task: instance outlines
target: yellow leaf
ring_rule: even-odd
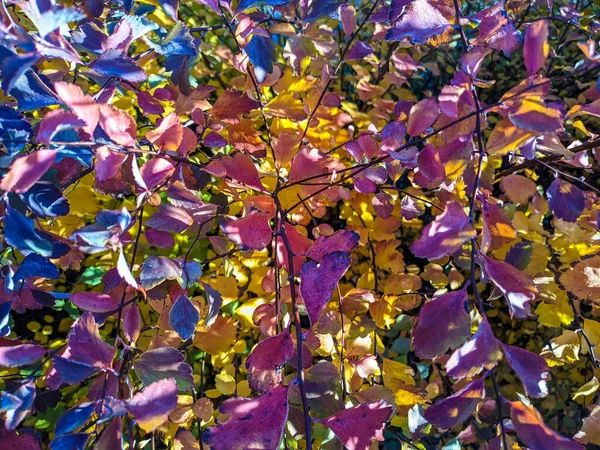
[[[535,135],[535,133],[521,129],[512,124],[508,119],[505,119],[497,124],[490,135],[486,147],[486,151],[491,154],[505,155],[510,152],[515,152],[518,147]]]
[[[216,375],[215,380],[216,385],[216,389],[224,395],[231,395],[235,393],[236,389],[236,382],[234,378],[229,374],[224,371],[222,371]]]

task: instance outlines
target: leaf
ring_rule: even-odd
[[[218,409],[223,414],[229,414],[229,419],[224,423],[218,423],[214,426],[207,429],[203,434],[203,441],[214,450],[223,450],[259,448],[263,450],[278,450],[288,415],[288,387],[278,386],[268,392],[256,398],[249,399],[237,398],[227,399]]]
[[[172,379],[177,383],[178,389],[182,391],[194,389],[195,384],[191,366],[186,362],[183,354],[175,348],[171,347],[159,347],[159,348],[148,350],[142,353],[134,362],[134,368],[137,376],[144,385],[148,386],[157,381],[165,379]]]
[[[44,256],[48,257],[52,255],[53,249],[52,243],[43,238],[40,233],[35,230],[33,220],[22,215],[12,208],[8,206],[6,210],[4,231],[5,233],[5,239],[8,244],[22,251],[31,251]]]
[[[179,117],[175,112],[171,112],[168,116],[161,120],[160,124],[153,130],[149,131],[146,135],[147,139],[158,147],[162,151],[172,151],[177,150],[181,143],[183,138],[183,129]]]
[[[548,427],[544,422],[542,416],[533,406],[527,405],[520,401],[515,402],[510,402],[511,408],[511,418],[518,437],[532,450],[545,450],[549,449],[558,450],[584,450],[583,446],[561,436]]]
[[[134,83],[141,82],[147,79],[145,71],[136,64],[136,62],[120,49],[108,49],[101,55],[92,62],[89,66],[90,69],[102,76],[119,78]]]
[[[532,97],[523,99],[513,111],[509,112],[509,117],[512,123],[522,129],[541,134],[557,133],[563,130],[563,114],[557,109],[546,106],[541,98]]]
[[[348,230],[339,230],[329,236],[319,236],[305,254],[308,257],[319,262],[328,254],[338,251],[348,252],[357,247],[360,238],[359,234],[354,231]]]
[[[382,400],[376,403],[364,403],[359,405],[344,409],[324,420],[315,419],[315,420],[331,429],[348,450],[369,450],[373,441],[384,441],[383,430],[387,421],[390,419],[394,411],[393,406],[387,403]]]
[[[176,280],[181,278],[183,271],[180,264],[178,262],[163,256],[151,256],[143,263],[140,278],[140,282],[143,288],[147,291],[157,286],[167,280]]]
[[[501,344],[505,356],[507,361],[522,381],[527,396],[534,397],[545,397],[548,393],[548,389],[546,380],[549,376],[549,368],[544,358],[536,354],[520,348],[508,345]]]
[[[270,213],[254,212],[241,219],[227,219],[220,223],[220,227],[224,235],[233,242],[239,245],[242,249],[253,250],[263,250],[271,242],[272,236],[272,230],[270,224]]]
[[[444,256],[450,255],[462,248],[463,243],[469,239],[475,236],[475,232],[464,212],[462,205],[454,201],[450,201],[446,203],[446,208],[442,214],[437,216],[434,221],[429,224],[423,229],[422,236],[410,246],[410,249],[415,256],[432,260],[438,259]]]
[[[495,250],[516,239],[517,234],[511,222],[506,217],[501,208],[496,204],[491,203],[487,200],[482,202],[483,216],[483,226],[482,249],[485,252]]]
[[[300,292],[308,314],[312,327],[316,324],[320,317],[325,306],[330,299],[337,284],[350,266],[351,262],[350,254],[346,252],[334,252],[324,256],[320,264],[310,261],[303,264],[301,271],[301,277]]]
[[[190,338],[194,335],[196,327],[200,319],[198,311],[192,302],[185,294],[181,294],[174,303],[169,313],[169,324],[184,341]]]
[[[268,5],[273,7],[285,5],[292,0],[241,0],[238,4],[235,13],[237,14],[241,12],[245,11],[249,9],[263,4]]]
[[[29,365],[39,360],[47,353],[46,349],[38,345],[32,344],[19,344],[15,345],[6,345],[0,346],[0,367],[7,367],[9,368]]]
[[[171,379],[163,379],[147,386],[137,393],[130,399],[126,403],[126,408],[133,416],[138,425],[146,432],[153,431],[167,421],[169,414],[177,407],[177,393],[178,389],[175,380]]]
[[[91,417],[96,408],[94,403],[90,402],[86,402],[68,410],[56,421],[55,434],[58,436],[73,432],[85,424]]]
[[[101,127],[111,140],[112,140],[117,144],[127,147],[131,147],[135,146],[137,129],[135,121],[129,114],[124,111],[118,109],[111,105],[100,105],[100,114],[99,123]]]
[[[283,379],[283,367],[286,362],[290,360],[294,353],[294,348],[292,339],[288,328],[281,333],[275,336],[270,337],[260,342],[252,351],[246,360],[246,367],[248,370],[248,379],[250,387],[260,392],[265,392],[281,383]]]
[[[486,274],[499,289],[507,300],[511,316],[515,316],[519,318],[527,318],[530,314],[531,307],[530,302],[536,299],[538,291],[534,284],[525,274],[508,263],[491,259],[481,254],[484,264]]]
[[[600,255],[595,254],[585,258],[568,268],[560,275],[558,279],[563,288],[576,297],[583,300],[588,300],[596,303],[600,302]]]
[[[532,23],[526,30],[523,51],[525,65],[530,75],[531,76],[535,75],[543,66],[549,53],[550,48],[548,42],[548,36],[549,32],[547,20],[539,20]]]
[[[532,181],[520,175],[508,175],[510,176],[503,177],[500,183],[501,188],[512,202],[524,204],[528,203],[528,201],[536,192],[536,184]]]
[[[41,277],[49,279],[55,279],[59,277],[59,269],[47,259],[35,253],[30,253],[19,266],[14,276],[14,280],[22,280],[31,277]]]
[[[465,285],[463,289],[441,295],[426,303],[422,306],[417,323],[412,333],[412,340],[416,356],[422,358],[432,358],[442,355],[450,349],[455,349],[470,337],[470,318],[467,308],[467,294]],[[432,334],[432,330],[437,331]]]
[[[373,48],[369,45],[361,41],[357,41],[351,48],[348,52],[346,58],[347,61],[356,60],[361,60],[372,54],[373,54]]]
[[[22,199],[36,216],[43,219],[67,215],[71,209],[68,201],[63,195],[60,189],[49,182],[41,181],[33,185],[31,188],[21,195]]]
[[[436,98],[428,98],[420,101],[411,108],[407,126],[407,132],[412,137],[420,135],[433,125],[439,114],[439,107]]]
[[[19,387],[11,394],[5,391],[1,392],[1,403],[2,409],[6,411],[5,416],[4,426],[8,431],[12,431],[16,429],[26,417],[28,417],[31,413],[36,395],[36,388],[32,380],[23,384]],[[4,408],[7,403],[13,405],[7,409]]]
[[[441,429],[451,429],[461,424],[471,416],[479,403],[485,396],[484,377],[471,382],[458,392],[437,402],[425,410],[424,415],[426,420]]]
[[[600,445],[600,405],[594,405],[590,415],[583,419],[583,423],[581,429],[574,437],[576,441],[582,444],[591,444]]]
[[[112,420],[104,429],[97,442],[93,450],[123,450],[122,423],[122,419],[118,417]]]
[[[23,193],[32,187],[50,168],[54,163],[57,151],[52,150],[36,150],[28,155],[15,159],[9,171],[0,182],[0,189],[8,192]]]
[[[106,294],[94,292],[76,292],[71,295],[70,299],[73,304],[79,308],[94,313],[106,313],[118,309],[119,305],[112,297]]]
[[[208,306],[207,314],[204,320],[204,326],[210,327],[215,321],[219,314],[223,301],[221,294],[216,290],[212,288],[209,284],[202,282],[202,285],[204,289]]]
[[[4,427],[0,427],[0,443],[2,441],[4,450],[41,450],[42,448],[38,439],[32,434],[27,433],[23,431],[18,434],[15,432],[6,430]]]
[[[574,185],[567,182],[555,179],[547,190],[548,205],[556,217],[567,222],[576,222],[585,208],[585,204],[586,196],[579,188]]]
[[[235,90],[227,90],[220,95],[212,108],[211,113],[213,116],[222,121],[228,123],[238,123],[241,115],[246,114],[260,106],[260,104],[257,100],[250,99],[246,93]]]
[[[267,75],[273,73],[273,65],[272,61],[276,58],[275,49],[271,38],[272,37],[254,33],[243,51],[247,54],[250,61],[254,67],[254,71],[257,83],[261,83],[266,79]]]
[[[93,316],[90,312],[85,312],[74,324],[69,333],[68,338],[68,343],[71,356],[73,360],[96,367],[98,369],[111,369],[113,360],[116,354],[116,349],[112,346],[104,342],[100,336],[98,328]]]
[[[50,444],[50,450],[85,450],[87,442],[89,439],[90,435],[85,433],[76,433],[72,434],[68,434],[56,437]]]
[[[408,37],[414,44],[421,44],[425,43],[431,38],[444,32],[451,27],[450,23],[441,13],[438,9],[433,6],[426,0],[415,0],[406,7],[407,11],[395,25],[387,32],[386,39],[393,41],[400,41]]]
[[[74,84],[63,82],[53,84],[57,94],[63,103],[68,106],[71,111],[86,124],[82,127],[88,134],[93,135],[100,118],[100,110],[95,100],[88,94],[84,94],[80,87]]]
[[[452,354],[446,365],[446,371],[448,375],[457,378],[473,377],[485,369],[489,370],[496,365],[502,356],[498,342],[494,336],[487,319],[483,318],[475,335]]]

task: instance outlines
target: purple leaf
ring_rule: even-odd
[[[281,333],[275,336],[270,337],[260,342],[251,352],[246,361],[246,367],[248,370],[248,379],[250,387],[260,392],[266,392],[283,381],[283,372],[282,368],[287,361],[293,356],[294,352],[293,342],[288,328]]]
[[[222,414],[229,414],[229,419],[224,423],[219,423],[207,429],[203,435],[204,442],[210,445],[212,450],[230,450],[235,448],[246,449],[259,448],[263,450],[278,450],[288,414],[288,387],[278,386],[268,392],[256,398],[247,399],[241,398],[234,398],[226,400],[219,409]]]
[[[53,366],[58,377],[56,381],[57,385],[52,385],[51,389],[58,389],[62,381],[63,382],[72,385],[80,383],[88,378],[98,372],[98,368],[86,363],[79,362],[77,361],[59,356],[55,356],[53,359]],[[45,384],[51,387],[48,379]]]
[[[31,364],[41,359],[48,351],[39,345],[31,344],[19,344],[17,345],[0,347],[0,367],[6,367],[10,368],[23,366]]]
[[[189,298],[184,293],[177,298],[170,311],[169,316],[169,324],[183,340],[187,340],[194,335],[196,327],[200,319],[199,313]]]
[[[308,257],[316,261],[321,261],[327,254],[339,251],[349,252],[358,245],[360,237],[358,233],[348,230],[339,230],[329,236],[319,236],[309,249],[305,254]]]
[[[442,15],[438,9],[433,6],[426,0],[415,0],[406,7],[408,11],[402,15],[400,20],[387,32],[386,40],[399,41],[409,37],[413,44],[421,44],[426,43],[429,39],[446,31],[451,27],[450,22]]]
[[[120,248],[119,255],[117,265],[117,271],[119,275],[127,284],[135,289],[139,287],[133,275],[127,262],[122,248]]]
[[[485,396],[484,377],[468,384],[460,391],[450,396],[439,401],[425,410],[424,415],[426,420],[441,429],[451,429],[457,426],[469,418],[479,403]]]
[[[178,388],[174,379],[164,379],[151,384],[135,394],[126,404],[127,410],[131,413],[138,424],[144,431],[149,432],[153,431],[167,421],[168,415],[174,410],[177,405],[177,396]]]
[[[139,307],[135,304],[134,304],[127,308],[123,318],[123,333],[126,339],[130,342],[135,342],[138,338],[141,331],[142,322],[141,315]]]
[[[194,379],[191,366],[185,362],[185,357],[180,351],[172,347],[162,347],[145,351],[134,361],[134,368],[137,375],[141,382],[146,386],[163,379],[174,379],[180,391],[189,390],[194,388]]]
[[[98,369],[111,369],[113,360],[116,354],[116,349],[102,340],[99,333],[98,327],[91,312],[85,312],[74,324],[68,335],[68,344],[71,356],[73,360],[96,367]]]
[[[439,106],[435,98],[427,98],[420,101],[411,108],[407,126],[407,132],[412,137],[421,135],[423,133],[434,124],[439,114]]]
[[[527,318],[530,314],[531,307],[530,302],[534,300],[538,292],[534,284],[525,274],[508,263],[491,259],[481,254],[483,259],[485,271],[487,275],[491,280],[500,290],[507,300],[511,316],[515,316],[521,318]]]
[[[357,41],[352,47],[349,51],[347,55],[346,60],[350,61],[353,60],[361,60],[374,53],[372,47],[365,43],[361,41]]]
[[[548,393],[548,389],[546,381],[549,375],[549,367],[544,358],[536,354],[520,348],[508,345],[501,344],[507,361],[512,368],[517,373],[523,384],[527,396],[534,397],[545,397]]]
[[[577,443],[560,435],[551,429],[545,424],[541,415],[533,406],[527,405],[520,401],[515,402],[510,402],[511,408],[511,417],[514,428],[518,436],[530,450],[584,450],[584,446]]]
[[[585,208],[585,203],[586,197],[583,191],[574,185],[567,182],[555,179],[547,190],[548,205],[556,217],[567,222],[576,222]]]
[[[426,226],[423,230],[422,236],[411,245],[410,249],[415,256],[432,260],[438,259],[451,254],[461,249],[464,242],[476,235],[475,232],[468,219],[463,209],[462,205],[454,201],[448,201],[444,212],[436,217],[434,221]]]
[[[192,217],[185,209],[176,207],[168,204],[161,204],[158,210],[150,219],[145,222],[146,225],[157,230],[175,233],[182,233],[192,225],[194,221]]]
[[[549,53],[548,35],[549,33],[548,24],[548,20],[539,20],[534,22],[527,28],[523,49],[523,53],[526,67],[530,75],[533,76],[542,68]]]
[[[382,400],[376,403],[364,403],[359,405],[344,409],[324,420],[315,420],[331,429],[348,450],[370,450],[374,441],[384,441],[383,430],[387,421],[390,419],[394,411],[393,406]]]
[[[324,256],[320,264],[311,261],[307,262],[302,266],[301,275],[300,293],[304,302],[312,327],[316,324],[320,317],[324,307],[330,299],[337,284],[349,267],[351,263],[351,258],[349,253],[345,252],[334,252]]]
[[[143,263],[140,278],[140,282],[143,288],[148,291],[167,280],[177,280],[181,278],[183,271],[179,263],[167,257],[159,256],[151,256]]]
[[[70,299],[73,304],[79,308],[94,313],[105,313],[116,310],[119,305],[112,297],[106,294],[95,292],[78,292],[71,295]]]
[[[412,333],[412,340],[416,355],[422,358],[432,358],[442,355],[450,349],[455,349],[470,336],[470,318],[467,307],[466,285],[463,289],[441,295],[424,304],[419,313],[418,322]]]
[[[494,336],[487,320],[483,318],[475,335],[468,341],[456,350],[447,362],[446,369],[448,375],[457,378],[473,377],[485,369],[489,369],[495,366],[502,357],[498,342]]]
[[[116,77],[133,83],[145,81],[147,76],[144,70],[136,64],[136,62],[120,49],[109,49],[93,61],[88,67],[100,75],[108,77]]]

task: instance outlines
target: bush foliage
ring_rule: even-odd
[[[1,448],[30,449],[281,449],[309,448],[365,450],[379,446],[392,449],[580,449],[600,445],[599,369],[600,315],[599,155],[597,151],[600,105],[597,1],[325,0],[124,0],[106,1],[3,0],[0,10],[0,173],[2,238],[0,284]]]

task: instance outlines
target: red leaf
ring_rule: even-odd
[[[549,375],[549,369],[546,360],[542,357],[536,354],[520,348],[508,345],[501,344],[507,361],[522,381],[527,396],[534,397],[545,397],[548,393],[546,381]]]
[[[448,375],[457,378],[473,377],[485,369],[489,369],[495,366],[502,356],[498,343],[489,325],[487,319],[483,318],[475,335],[468,341],[456,350],[447,362],[446,369]]]
[[[269,223],[270,217],[270,213],[254,212],[243,218],[239,219],[227,219],[220,224],[221,229],[228,239],[246,249],[253,250],[263,250],[270,243],[272,236],[272,230]]]
[[[466,308],[467,304],[467,298],[466,287],[458,291],[446,293],[424,304],[419,314],[418,322],[412,333],[412,339],[416,355],[422,358],[433,358],[441,355],[450,349],[454,349],[464,342],[470,335],[470,317]]]
[[[0,189],[8,192],[23,193],[33,186],[47,171],[53,165],[57,152],[53,150],[37,150],[28,155],[15,159],[8,173],[0,182]]]
[[[336,285],[350,266],[351,262],[350,254],[346,252],[335,252],[325,255],[320,264],[312,261],[306,263],[302,266],[301,275],[300,293],[302,297],[308,313],[312,326],[314,326],[319,319],[324,307],[331,298]]]
[[[541,415],[533,406],[527,405],[520,401],[515,402],[510,402],[511,408],[511,418],[516,432],[519,438],[532,450],[584,450],[583,446],[569,439],[563,437],[551,429],[545,424]]]
[[[461,204],[450,200],[446,205],[445,212],[436,217],[434,221],[425,227],[421,237],[411,245],[410,250],[418,257],[433,260],[452,254],[462,248],[463,243],[475,235],[475,232],[468,219]]]
[[[533,76],[542,68],[549,53],[548,34],[548,20],[538,20],[529,26],[526,31],[523,52],[526,67],[530,75]]]
[[[483,203],[483,226],[482,249],[485,252],[499,248],[515,239],[517,235],[512,223],[507,219],[499,205],[493,204],[486,200]]]
[[[523,273],[508,263],[491,259],[483,255],[482,256],[486,273],[492,281],[501,291],[507,300],[511,316],[515,316],[521,318],[527,318],[530,314],[530,302],[534,300],[538,292],[532,281]]]
[[[158,146],[160,150],[164,150],[173,151],[177,150],[183,138],[183,128],[178,116],[175,112],[171,112],[166,118],[162,120],[157,128],[147,133],[146,137],[149,141]]]
[[[140,169],[140,173],[148,189],[151,190],[163,183],[171,176],[174,171],[173,165],[166,158],[154,158],[147,161]]]
[[[243,92],[235,90],[227,90],[220,95],[214,105],[211,111],[211,114],[221,121],[229,123],[238,123],[240,116],[249,112],[259,107],[260,103],[255,100],[251,99]]]
[[[376,403],[365,403],[342,410],[324,420],[313,419],[316,421],[330,428],[347,449],[352,450],[367,450],[371,448],[371,444],[375,441],[384,441],[383,432],[386,423],[390,418],[394,411],[393,407],[382,400]]]
[[[227,400],[218,408],[222,414],[230,414],[229,419],[224,423],[218,423],[213,427],[208,428],[204,433],[203,438],[204,442],[210,445],[212,450],[251,449],[278,450],[288,413],[288,387],[278,386],[270,391],[256,398],[249,399],[237,398]]]
[[[427,179],[425,183],[418,183],[429,187],[437,187],[446,179],[446,173],[439,154],[433,146],[428,144],[419,153],[417,159],[417,165],[419,169],[419,173]]]
[[[82,128],[90,135],[92,136],[99,122],[100,112],[99,106],[96,102],[89,94],[84,94],[80,87],[74,84],[63,82],[57,82],[54,86],[55,90],[59,97],[77,116],[80,119],[87,124]]]
[[[130,147],[135,146],[136,136],[136,124],[134,119],[129,114],[122,110],[120,110],[111,105],[104,105],[100,105],[100,125],[109,138],[119,145]]]
[[[237,152],[232,155],[225,155],[219,159],[209,163],[205,170],[210,173],[218,177],[223,177],[228,176],[233,180],[240,183],[245,186],[259,190],[265,189],[259,177],[256,167],[249,156],[241,152]]]
[[[279,334],[261,341],[251,352],[246,361],[246,366],[248,370],[248,380],[251,388],[255,389],[261,392],[266,392],[283,381],[283,375],[282,366],[293,356],[294,352],[293,342],[288,329]]]
[[[484,377],[468,384],[460,391],[436,403],[425,410],[424,415],[426,420],[441,429],[450,429],[457,426],[469,418],[479,403],[485,396]]]

